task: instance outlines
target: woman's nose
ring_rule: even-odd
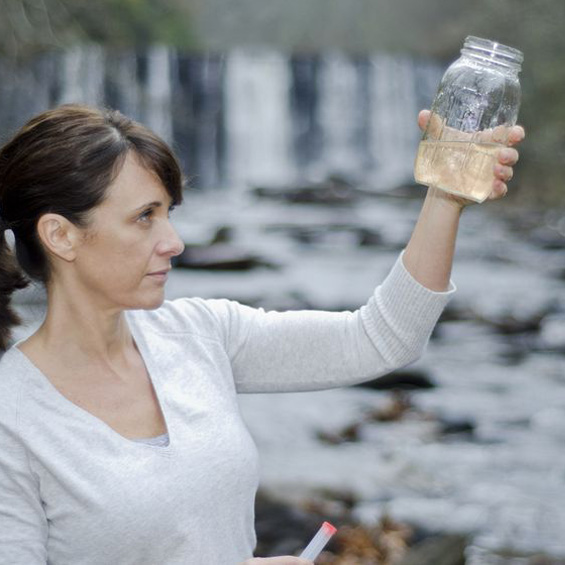
[[[184,251],[185,245],[184,243],[173,226],[168,221],[168,230],[163,239],[160,245],[160,249],[163,254],[171,255],[171,257],[179,255]]]

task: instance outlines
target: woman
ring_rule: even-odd
[[[110,564],[297,564],[309,562],[293,557],[254,559],[254,499],[258,478],[255,447],[239,416],[236,392],[312,390],[346,385],[383,374],[418,358],[451,292],[449,280],[457,226],[464,201],[430,190],[408,246],[383,284],[362,308],[353,313],[302,312],[268,313],[225,300],[182,299],[164,302],[164,286],[172,260],[184,247],[169,221],[169,211],[182,200],[181,171],[168,146],[147,129],[115,112],[67,104],[31,119],[0,151],[0,210],[3,230],[11,229],[15,237],[15,257],[2,236],[0,252],[0,313],[2,349],[7,349],[0,362],[0,562],[13,565]],[[46,285],[48,307],[45,319],[35,334],[9,347],[9,329],[19,321],[9,305],[11,291],[25,286],[31,278]],[[501,149],[491,199],[504,195],[518,155],[514,148]],[[523,139],[522,128],[512,130],[511,144]],[[419,118],[421,128],[429,115],[423,111]]]

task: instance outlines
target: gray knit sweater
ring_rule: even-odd
[[[127,311],[126,316],[139,351],[143,356],[165,418],[170,440],[164,447],[128,440],[94,416],[64,397],[15,345],[0,360],[0,565],[234,565],[252,556],[254,545],[254,498],[258,482],[257,452],[240,416],[235,396],[239,392],[306,391],[347,385],[377,376],[415,360],[421,353],[442,310],[453,290],[442,294],[428,291],[411,278],[400,260],[366,305],[354,312],[333,313],[317,311],[266,312],[225,300],[180,299],[166,302],[156,311]]]

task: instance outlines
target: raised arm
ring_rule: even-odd
[[[406,271],[400,256],[389,275],[364,306],[353,312],[297,311],[283,312],[268,312],[225,300],[200,301],[199,308],[205,307],[216,320],[215,326],[220,329],[222,341],[229,357],[238,392],[306,391],[344,386],[371,379],[416,360],[424,349],[437,320],[452,292],[434,292],[422,286]]]
[[[462,209],[470,202],[430,188],[407,248],[388,276],[363,307],[353,312],[302,311],[298,312],[267,312],[224,300],[209,300],[191,304],[209,312],[202,319],[215,319],[213,334],[219,328],[221,340],[228,355],[238,392],[302,391],[345,386],[373,378],[415,361],[424,349],[440,314],[453,291],[449,283],[459,219]],[[518,151],[509,147],[500,150],[491,199],[498,199],[506,193],[505,181],[512,177],[512,166],[518,159]],[[514,127],[511,133],[510,143],[518,143],[525,136],[522,127]],[[418,120],[421,128],[429,118],[429,112],[422,112]]]

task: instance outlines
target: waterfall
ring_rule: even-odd
[[[146,60],[147,69],[146,76],[145,101],[142,121],[167,142],[172,142],[172,124],[171,101],[172,94],[171,90],[170,61],[171,54],[166,46],[159,45],[150,48]]]
[[[420,135],[417,126],[418,102],[415,84],[414,63],[409,59],[385,55],[372,56],[369,73],[370,93],[370,120],[369,145],[373,166],[371,175],[375,183],[385,186],[410,181],[416,149]]]
[[[77,46],[62,54],[61,87],[61,92],[55,103],[59,104],[77,102],[93,105],[98,105],[104,101],[104,75],[105,71],[104,54],[102,48],[96,45]]]
[[[122,50],[110,53],[106,60],[105,101],[110,107],[120,109],[123,113],[132,118],[138,120],[142,118],[141,109],[140,89],[138,83],[138,65],[137,56],[134,50]]]
[[[40,55],[17,65],[0,58],[0,126],[3,132],[9,132],[40,111],[64,102],[80,102],[113,107],[146,124],[172,145],[192,186],[199,188],[285,185],[323,178],[335,173],[341,174],[371,189],[384,189],[412,181],[412,169],[416,147],[420,136],[416,123],[417,110],[430,105],[443,68],[435,62],[384,54],[352,57],[339,52],[289,55],[269,50],[237,50],[224,54],[199,54],[181,53],[160,44],[143,50],[107,50],[92,44]]]
[[[363,89],[362,70],[350,58],[337,52],[323,57],[318,78],[319,102],[318,120],[321,134],[322,152],[317,176],[325,177],[334,173],[340,174],[353,178],[360,178],[360,172],[364,170],[366,162],[363,140],[364,119],[366,110]]]
[[[293,181],[295,176],[291,152],[291,120],[289,99],[290,81],[291,75],[287,58],[279,53],[237,51],[227,56],[225,76],[224,93],[226,139],[226,171],[230,184],[237,186],[249,184],[284,184]]]

